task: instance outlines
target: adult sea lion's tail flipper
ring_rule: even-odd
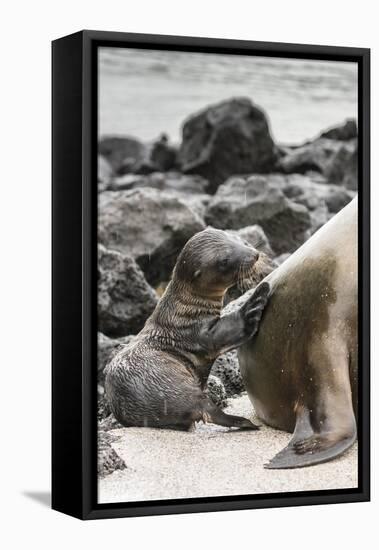
[[[298,402],[295,408],[296,416],[296,424],[293,436],[289,444],[272,459],[265,467],[271,469],[282,469],[304,467],[328,461],[340,455],[354,443],[356,438],[356,422],[353,408],[350,378],[350,361],[343,340],[339,341],[336,335],[331,331],[328,338],[316,340],[310,348],[307,364],[304,369],[303,394],[304,403]]]
[[[350,447],[352,446],[356,438],[356,425],[353,411],[345,410],[345,419],[342,425],[335,416],[330,417],[322,415],[324,419],[320,425],[320,420],[316,421],[319,428],[316,432],[313,426],[316,424],[315,420],[320,417],[320,410],[315,414],[306,407],[298,407],[296,427],[292,438],[288,445],[275,456],[271,461],[264,466],[268,469],[286,469],[303,467],[317,464],[328,461],[340,455]]]
[[[320,431],[316,433],[312,428],[311,419],[311,414],[307,408],[302,408],[297,417],[297,422],[294,434],[288,446],[275,455],[273,459],[264,466],[268,469],[287,469],[303,467],[317,464],[328,461],[340,455],[346,450],[354,444],[356,438],[355,419],[354,422],[354,427],[343,432],[339,430],[331,431]]]

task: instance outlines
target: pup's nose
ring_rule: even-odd
[[[249,259],[251,263],[256,263],[259,258],[259,251],[258,251],[254,248],[250,246],[249,245],[249,250],[247,254],[247,256]]]
[[[245,250],[245,255],[246,259],[252,263],[256,263],[257,260],[258,262],[259,256],[260,254],[258,250],[252,246],[249,242],[245,241],[244,240]]]

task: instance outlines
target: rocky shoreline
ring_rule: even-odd
[[[105,366],[119,346],[129,343],[152,312],[169,278],[179,252],[189,238],[208,225],[240,233],[255,246],[272,256],[277,264],[281,263],[357,194],[357,126],[355,120],[348,120],[339,126],[326,130],[315,139],[299,145],[288,147],[275,143],[270,133],[268,120],[263,110],[246,98],[235,98],[210,107],[188,118],[183,125],[182,143],[177,147],[169,143],[165,135],[152,144],[145,144],[134,138],[126,136],[111,136],[100,138],[98,146],[98,188],[99,194],[98,311],[99,325],[98,348],[98,394],[99,448],[98,473],[103,476],[128,466],[116,454],[108,431],[119,426],[109,414],[103,384]],[[221,406],[225,406],[228,398],[241,394],[244,390],[235,351],[217,359],[213,367],[208,386],[209,396]]]

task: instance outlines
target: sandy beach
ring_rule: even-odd
[[[189,433],[166,430],[131,428],[118,429],[110,432],[118,438],[113,444],[114,449],[125,462],[128,467],[98,481],[99,503],[164,499],[189,498],[211,496],[274,493],[278,492],[349,488],[358,487],[358,467],[357,444],[340,457],[330,462],[311,467],[291,470],[266,470],[263,465],[288,443],[292,435],[264,426],[257,432],[244,432],[232,431],[213,425],[198,424],[193,431]],[[245,395],[230,400],[226,412],[246,416],[255,422],[260,423],[253,411],[249,398]]]

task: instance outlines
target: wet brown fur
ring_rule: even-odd
[[[127,426],[144,426],[180,429],[188,429],[194,421],[204,420],[227,426],[248,429],[257,428],[250,421],[241,417],[227,415],[208,398],[204,391],[211,367],[217,356],[246,342],[256,333],[261,315],[268,298],[269,288],[267,284],[258,288],[246,305],[238,311],[226,317],[220,317],[225,292],[228,288],[256,275],[255,270],[259,262],[259,252],[237,237],[216,229],[208,228],[190,239],[179,256],[170,282],[153,313],[132,344],[124,347],[106,368],[106,393],[112,412],[121,423]]]

